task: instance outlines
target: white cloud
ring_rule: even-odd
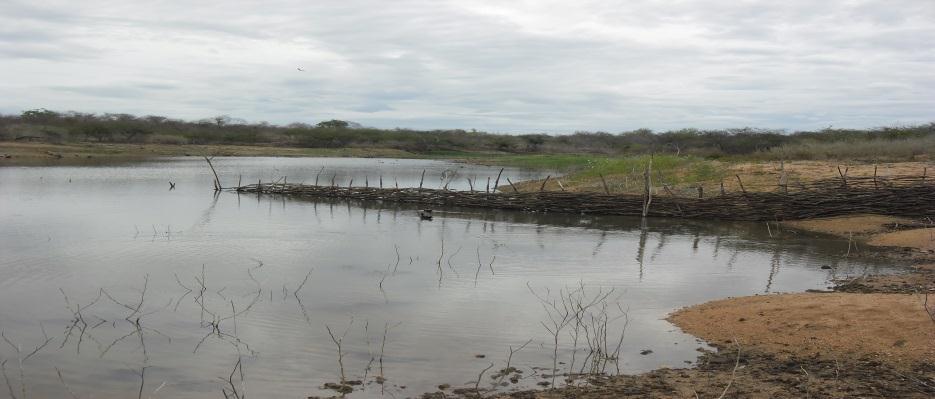
[[[280,123],[340,118],[380,127],[469,128],[509,132],[594,130],[617,131],[636,128],[725,127],[753,126],[795,129],[834,126],[862,127],[932,121],[935,103],[935,3],[930,0],[874,1],[541,1],[316,1],[134,2],[90,1],[3,2],[0,10],[0,111],[11,112],[32,108],[164,115],[192,119],[221,114]]]

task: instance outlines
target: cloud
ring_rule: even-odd
[[[532,1],[500,2],[484,0],[383,2],[374,0],[305,2],[297,0],[134,3],[91,0],[79,3],[59,1],[4,2],[0,8],[0,74],[17,78],[0,80],[0,110],[20,110],[34,107],[91,112],[129,112],[195,119],[220,114],[273,123],[308,122],[337,118],[383,127],[480,129],[505,132],[601,130],[613,132],[637,128],[726,127],[751,126],[796,129],[836,126],[862,127],[932,121],[935,102],[935,3],[928,0],[739,2],[729,1]]]

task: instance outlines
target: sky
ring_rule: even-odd
[[[0,113],[18,113],[26,109],[155,115],[191,120],[220,115],[279,124],[341,119],[381,128],[461,128],[506,133],[597,131],[617,132],[641,128],[655,129],[756,127],[794,130],[847,127],[861,128],[935,122],[935,0],[643,1],[342,0],[192,1],[83,1],[0,0]]]

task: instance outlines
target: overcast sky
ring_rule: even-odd
[[[458,128],[508,132],[599,130],[742,127],[788,128],[867,127],[935,121],[935,0],[845,1],[841,0],[727,1],[482,1],[291,0],[261,1],[81,1],[1,0],[0,5],[0,113],[16,113],[30,108],[161,115],[190,120],[219,115],[280,124],[340,118],[378,127]]]

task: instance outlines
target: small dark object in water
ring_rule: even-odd
[[[353,392],[353,388],[349,385],[328,382],[323,385],[323,388],[333,390],[343,394],[345,394]]]
[[[649,349],[645,349],[641,351],[640,354],[645,356],[650,354],[654,352],[653,351]]]
[[[487,356],[483,354],[477,354],[476,353],[475,358],[484,358]]]
[[[832,267],[828,265],[822,265],[820,268],[823,270],[827,270],[832,269]]]
[[[425,220],[432,220],[433,218],[433,211],[430,209],[424,209],[419,212],[420,219]]]

